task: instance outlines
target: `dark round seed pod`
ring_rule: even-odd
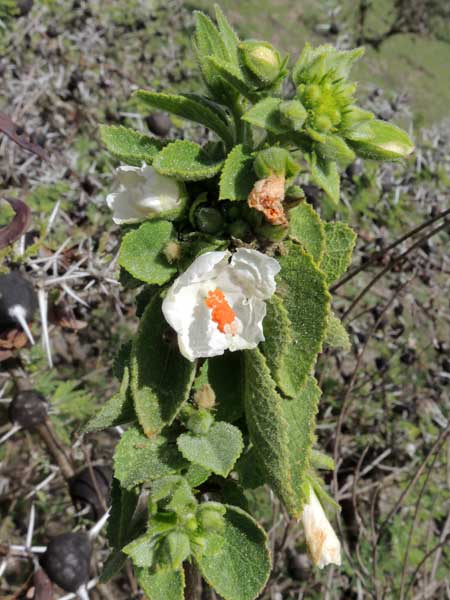
[[[26,429],[31,429],[41,424],[46,420],[48,412],[48,404],[44,396],[35,390],[24,390],[15,394],[9,406],[8,412],[10,421],[17,424]]]
[[[0,275],[0,330],[16,325],[18,321],[18,314],[22,315],[22,318],[27,321],[31,319],[37,307],[37,296],[31,283],[26,279],[16,270],[6,274]]]
[[[82,532],[60,534],[49,542],[46,552],[42,556],[40,562],[42,567],[52,581],[68,592],[75,592],[84,584],[89,580],[91,553],[91,544],[88,535]]]
[[[171,122],[169,117],[164,113],[154,113],[146,117],[146,122],[149,129],[152,133],[161,137],[165,137],[169,133],[171,126]]]
[[[94,466],[92,469],[95,481],[94,484],[90,469],[86,468],[72,478],[69,482],[69,492],[73,502],[78,511],[89,507],[89,511],[85,516],[96,521],[105,513],[105,507],[108,507],[109,503],[110,488],[112,479],[112,471],[109,467],[103,466]]]

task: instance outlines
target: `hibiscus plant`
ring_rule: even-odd
[[[135,337],[119,349],[115,370],[121,389],[88,424],[87,431],[128,424],[115,450],[112,501],[108,534],[112,549],[102,577],[107,581],[130,557],[140,585],[151,600],[194,598],[193,589],[186,591],[186,572],[197,568],[208,585],[226,600],[252,600],[260,594],[270,576],[271,562],[267,533],[249,512],[247,490],[266,484],[279,499],[292,519],[302,519],[311,559],[318,567],[341,562],[340,544],[324,512],[336,509],[321,480],[320,470],[333,468],[333,460],[316,448],[315,421],[321,392],[313,372],[318,355],[326,345],[348,349],[349,340],[343,325],[331,309],[330,284],[342,276],[350,263],[356,235],[344,222],[324,222],[297,182],[310,180],[324,192],[323,201],[339,205],[339,171],[358,157],[373,159],[401,159],[414,149],[408,134],[355,105],[355,84],[348,79],[351,67],[363,50],[339,51],[329,45],[306,47],[293,67],[270,43],[240,39],[216,6],[216,25],[207,15],[197,12],[194,48],[205,87],[204,93],[173,94],[139,90],[135,95],[142,109],[161,110],[209,129],[202,144],[182,139],[163,140],[120,126],[101,126],[101,137],[108,150],[124,164],[117,169],[117,189],[106,198],[115,222],[124,226],[119,259],[124,283],[140,289],[136,299],[140,323]]]

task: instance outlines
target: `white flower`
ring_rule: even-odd
[[[314,491],[310,487],[310,498],[308,503],[304,507],[302,517],[308,549],[314,564],[320,568],[332,563],[337,565],[341,565],[341,548],[340,543]]]
[[[154,168],[143,162],[142,167],[121,166],[116,169],[116,175],[119,186],[118,191],[108,195],[106,201],[109,207],[113,212],[113,221],[118,224],[138,222],[164,213],[164,216],[177,215],[183,207],[185,195],[184,185],[180,182],[157,173]]]
[[[272,296],[276,289],[275,276],[281,268],[277,261],[255,250],[239,249],[233,254],[227,251],[221,252],[208,252],[199,256],[173,284],[163,302],[162,308],[165,318],[177,333],[180,352],[188,359],[192,361],[199,357],[210,357],[223,354],[226,349],[233,351],[254,348],[264,339],[262,323],[266,313],[265,301]]]

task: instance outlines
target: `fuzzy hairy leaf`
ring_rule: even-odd
[[[224,600],[254,600],[262,590],[269,576],[271,568],[271,562],[267,535],[261,526],[249,515],[238,507],[228,506],[225,515],[225,527],[221,549],[217,552],[210,552],[207,545],[205,552],[200,556],[196,557],[196,561],[205,580]]]
[[[131,165],[140,166],[144,160],[147,164],[151,164],[154,158],[165,144],[159,140],[122,126],[114,126],[100,125],[100,135],[102,140],[109,152],[122,161]]]
[[[248,122],[255,126],[262,128],[276,135],[285,133],[288,129],[281,121],[279,108],[282,102],[281,99],[273,97],[267,97],[254,104],[250,109],[245,112],[242,118],[243,120]]]
[[[216,397],[215,414],[217,421],[221,421],[234,422],[242,416],[243,412],[243,405],[241,396],[242,376],[243,378],[242,369],[241,352],[227,352],[222,355],[216,357],[210,358],[204,363],[196,380],[194,386],[196,390],[200,389],[203,385],[209,383],[213,390]]]
[[[208,57],[206,60],[207,65],[221,78],[239,93],[251,100],[254,101],[258,99],[257,95],[245,80],[239,68],[230,63],[215,57]]]
[[[184,591],[185,579],[183,569],[172,571],[160,571],[154,572],[145,568],[137,568],[136,571],[137,578],[140,586],[149,600],[184,600]]]
[[[224,122],[222,114],[215,111],[212,102],[203,102],[192,96],[160,93],[143,90],[138,90],[135,94],[142,102],[151,107],[171,113],[185,119],[199,123],[212,130],[228,144],[232,144],[233,137],[230,129],[230,125]]]
[[[257,178],[253,168],[253,158],[250,153],[245,150],[242,144],[234,147],[227,157],[224,164],[220,179],[220,186],[219,199],[238,200],[246,200],[250,193]]]
[[[247,424],[258,466],[262,469],[263,476],[281,500],[292,517],[297,518],[301,516],[303,504],[308,497],[305,488],[305,478],[310,462],[310,456],[314,435],[315,421],[320,391],[314,379],[309,376],[302,388],[298,390],[294,398],[284,398],[277,393],[266,362],[259,350],[246,352],[246,363],[245,400]]]
[[[173,228],[171,222],[161,221],[146,221],[140,227],[129,232],[124,237],[120,249],[119,264],[135,278],[149,284],[161,285],[170,280],[177,271],[176,267],[169,264],[163,250],[172,236]]]
[[[327,283],[329,284],[338,279],[345,273],[351,262],[352,255],[356,240],[356,234],[347,224],[340,222],[329,222],[324,224],[325,240],[325,250],[320,264],[320,268],[325,275]]]
[[[144,482],[148,482],[164,476],[173,474],[186,464],[176,447],[175,443],[169,443],[167,437],[161,435],[148,438],[138,428],[131,428],[124,433],[116,448],[114,459],[114,474],[124,488],[130,489]]]
[[[340,348],[348,352],[351,348],[351,344],[349,336],[342,322],[333,312],[330,312],[327,322],[326,336],[324,342],[327,345],[333,348]]]
[[[325,332],[330,299],[325,278],[310,256],[298,245],[289,241],[285,246],[285,255],[279,257],[281,271],[278,277],[279,283],[278,288],[279,294],[282,298],[292,327],[292,343],[281,349],[282,356],[279,361],[281,367],[273,374],[277,384],[286,395],[294,397],[301,388],[314,365],[318,354],[321,350]]]
[[[215,14],[220,34],[228,54],[228,60],[235,65],[239,67],[239,62],[237,48],[240,40],[236,33],[226,18],[219,5],[215,3]]]
[[[334,204],[338,204],[340,196],[340,180],[337,163],[333,161],[322,159],[313,153],[310,158],[309,162],[311,171],[312,180],[324,191]]]
[[[102,430],[106,428],[123,424],[135,420],[136,416],[134,410],[133,400],[128,388],[129,384],[129,368],[125,367],[122,381],[120,391],[114,395],[104,404],[100,408],[97,414],[94,415],[83,428],[83,433],[89,433]]]
[[[110,514],[107,525],[107,534],[110,545],[115,548],[120,549],[129,541],[130,529],[130,524],[137,505],[139,495],[134,489],[128,490],[121,487],[117,479],[113,479],[111,491],[111,507]]]
[[[178,447],[182,455],[191,462],[211,471],[226,478],[243,450],[243,445],[242,434],[238,428],[229,423],[223,422],[217,422],[211,426],[207,433],[203,435],[198,435],[191,433],[185,433],[179,436],[177,440]]]
[[[144,313],[133,345],[131,361],[131,387],[134,399],[136,412],[140,423],[146,435],[151,436],[160,431],[166,425],[171,424],[181,407],[188,398],[195,374],[195,363],[189,361],[181,355],[176,344],[165,338],[168,328],[161,309],[162,301],[159,295],[154,296]]]
[[[193,181],[211,178],[217,174],[221,169],[223,165],[223,160],[215,161],[196,143],[184,140],[178,140],[171,143],[162,150],[155,158],[153,165],[156,171],[162,174],[184,181]]]
[[[282,300],[279,296],[275,295],[270,299],[266,303],[267,312],[263,322],[263,327],[265,340],[261,345],[261,349],[266,358],[267,364],[273,377],[276,382],[280,372],[282,372],[284,361],[284,352],[293,342],[293,337],[292,326],[286,309]]]
[[[301,243],[304,248],[311,256],[316,263],[320,263],[323,253],[325,245],[325,237],[323,223],[316,211],[307,202],[303,202],[289,212],[289,229],[290,235]]]

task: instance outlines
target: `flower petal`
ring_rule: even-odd
[[[249,297],[254,296],[264,299],[271,297],[275,291],[276,287],[275,277],[281,269],[280,264],[273,258],[267,256],[259,251],[239,248],[233,256],[231,263],[233,270],[232,276],[243,288]]]

